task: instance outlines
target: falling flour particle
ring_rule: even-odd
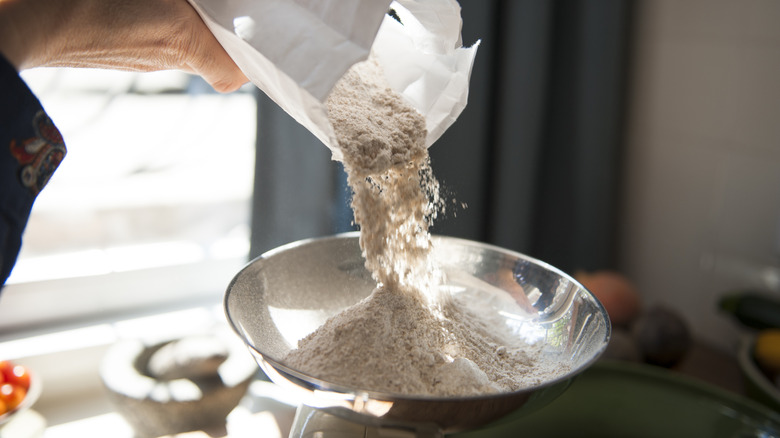
[[[426,145],[425,119],[387,84],[380,67],[371,59],[354,66],[336,86],[327,100],[328,113],[343,153],[343,162],[353,194],[352,205],[355,221],[360,226],[360,244],[369,270],[379,286],[365,299],[334,316],[317,330],[298,342],[298,348],[291,351],[283,360],[287,365],[323,380],[365,390],[432,396],[459,396],[511,391],[537,384],[559,371],[545,368],[538,359],[540,353],[535,346],[506,346],[509,335],[501,336],[506,329],[503,325],[475,312],[473,300],[466,304],[453,297],[434,295],[440,280],[431,258],[430,224],[444,205],[438,196],[439,186],[432,174]]]

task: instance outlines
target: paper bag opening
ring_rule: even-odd
[[[454,0],[320,0],[316,1],[290,0],[189,0],[214,35],[252,83],[260,89],[329,148],[335,160],[342,159],[324,102],[336,83],[353,64],[367,59],[372,50],[390,85],[425,117],[427,131],[426,146],[432,145],[455,121],[466,105],[470,75],[479,42],[468,48],[462,47],[460,5]],[[392,8],[395,17],[387,14]]]

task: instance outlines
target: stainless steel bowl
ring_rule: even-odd
[[[282,360],[298,341],[321,326],[327,319],[370,294],[376,285],[364,267],[356,232],[331,237],[295,242],[271,251],[252,261],[234,277],[225,295],[225,309],[230,324],[247,345],[266,374],[275,382],[301,394],[302,403],[342,418],[368,425],[426,425],[448,432],[477,428],[521,408],[531,410],[543,405],[564,391],[571,378],[593,363],[606,348],[610,335],[610,323],[605,310],[589,291],[565,273],[545,263],[512,251],[477,242],[447,237],[434,236],[434,258],[449,275],[453,287],[506,292],[528,311],[522,315],[506,315],[512,320],[518,336],[533,336],[544,341],[546,358],[560,364],[565,371],[546,382],[514,392],[464,397],[432,397],[385,393],[335,384],[285,366]]]

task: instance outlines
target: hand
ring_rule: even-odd
[[[0,51],[18,70],[47,66],[103,68],[136,71],[151,71],[177,69],[199,74],[217,91],[228,92],[236,90],[248,80],[224,50],[186,0],[0,0]]]

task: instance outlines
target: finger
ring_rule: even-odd
[[[225,93],[235,91],[249,81],[245,75],[236,64],[209,30],[204,23],[200,35],[200,44],[196,45],[198,51],[194,55],[193,62],[188,65],[194,72],[202,76],[216,91]]]
[[[212,68],[207,68],[200,73],[209,84],[218,92],[226,93],[234,91],[250,81],[220,45],[219,47],[214,49],[215,62]]]

